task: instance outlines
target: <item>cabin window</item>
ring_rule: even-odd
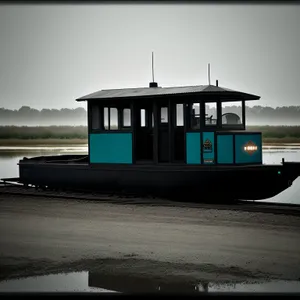
[[[193,129],[200,129],[200,104],[198,103],[192,103],[190,107],[190,128]]]
[[[110,120],[109,125],[110,123],[110,128],[108,129],[113,130],[118,130],[118,123],[119,125],[118,118],[118,112],[117,108],[111,107],[110,108]]]
[[[168,123],[168,107],[161,107],[161,123]]]
[[[176,126],[184,126],[184,117],[183,104],[176,104]]]
[[[140,111],[140,115],[141,119],[140,118],[141,126],[141,127],[145,127],[146,125],[146,111],[145,109],[141,109]]]
[[[231,125],[239,125],[243,124],[242,104],[242,101],[235,101],[233,102],[222,102],[222,125],[228,126]]]
[[[127,130],[131,128],[131,110],[128,106],[118,107],[114,107],[108,106],[104,107],[101,105],[96,106],[91,106],[90,110],[91,114],[91,130],[102,131],[123,130]]]
[[[100,109],[99,105],[95,104],[91,106],[91,114],[92,128],[93,130],[101,128],[100,127]]]
[[[215,102],[205,103],[205,125],[208,126],[216,126],[217,124],[217,103]]]
[[[122,127],[131,127],[131,112],[130,108],[126,108],[124,109],[123,110],[123,122]]]
[[[152,119],[151,117],[152,123],[152,128],[154,128],[154,113],[152,111]]]
[[[104,128],[105,130],[109,130],[109,109],[108,107],[104,107]]]

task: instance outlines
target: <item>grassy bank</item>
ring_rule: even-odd
[[[7,139],[5,140],[12,139],[28,140],[51,139],[64,139],[68,140],[73,139],[87,139],[87,126],[51,126],[35,127],[19,126],[0,126],[0,139]]]
[[[262,132],[262,136],[263,144],[282,144],[295,143],[300,144],[300,126],[247,126],[247,131],[253,131]]]
[[[53,145],[68,145],[75,144],[82,145],[87,144],[87,139],[88,135],[86,126],[56,126],[36,127],[0,126],[0,146],[8,146]],[[247,126],[247,131],[255,131],[262,132],[263,143],[266,144],[300,143],[300,126]]]
[[[271,138],[278,139],[282,139],[286,138],[295,139],[300,139],[300,126],[247,126],[246,130],[249,131],[255,131],[262,132],[262,135],[264,139],[273,139]]]
[[[300,144],[300,138],[295,138],[286,137],[282,138],[263,138],[263,144],[266,145],[287,144]]]

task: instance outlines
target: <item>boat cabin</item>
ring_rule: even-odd
[[[159,88],[155,82],[151,82],[147,88],[134,88],[102,90],[77,99],[77,101],[87,101],[88,113],[88,132],[89,164],[159,164],[220,165],[262,164],[262,144],[261,133],[245,131],[246,125],[245,101],[261,99],[259,96],[236,91],[218,86],[218,82],[214,85],[208,85]]]

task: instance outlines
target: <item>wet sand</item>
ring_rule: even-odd
[[[4,279],[60,272],[66,272],[86,270],[106,274],[159,278],[181,282],[186,281],[236,281],[270,279],[300,280],[300,217],[265,213],[181,207],[162,207],[142,205],[129,205],[111,204],[92,201],[65,200],[52,198],[15,196],[0,194],[0,280]]]

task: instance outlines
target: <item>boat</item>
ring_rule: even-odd
[[[260,96],[221,87],[217,80],[215,85],[160,87],[154,80],[146,87],[101,90],[75,100],[80,102],[87,101],[88,131],[88,155],[68,155],[42,156],[30,158],[25,157],[19,161],[19,182],[23,184],[52,189],[77,190],[99,192],[109,191],[176,198],[197,201],[212,201],[217,198],[221,201],[241,200],[260,200],[272,197],[289,188],[300,173],[300,162],[279,162],[271,165],[263,164],[262,153],[262,132],[253,132],[246,130],[246,102],[259,100]],[[226,107],[228,103],[235,103],[240,112],[229,112]]]

